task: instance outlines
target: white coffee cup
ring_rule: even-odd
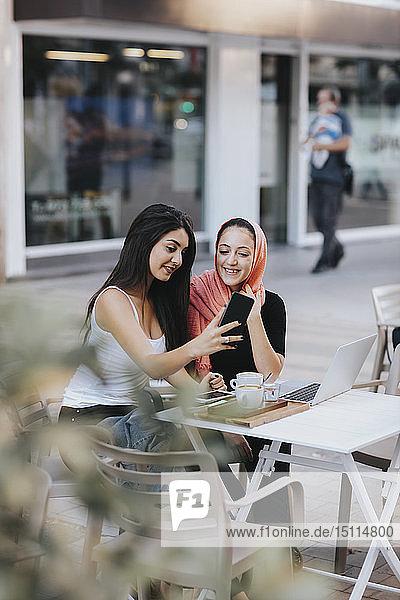
[[[264,391],[263,387],[255,384],[251,384],[247,385],[236,386],[235,393],[238,404],[243,408],[250,409],[256,409],[260,407],[263,403]]]
[[[237,389],[237,387],[250,385],[254,386],[262,386],[263,382],[263,374],[256,372],[241,372],[236,375],[236,378],[230,381],[230,385],[233,389]]]

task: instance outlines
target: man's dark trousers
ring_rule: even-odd
[[[342,196],[343,188],[342,184],[337,184],[325,181],[312,180],[310,187],[310,206],[315,225],[318,231],[323,234],[324,238],[322,252],[317,264],[331,267],[335,267],[338,261],[343,255],[343,246],[336,237],[337,218],[342,206]]]

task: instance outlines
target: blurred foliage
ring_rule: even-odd
[[[82,361],[98,373],[93,349],[80,345],[79,334],[82,318],[78,318],[72,304],[61,297],[52,295],[46,300],[37,295],[3,293],[0,296],[0,396],[3,401],[18,395],[31,394],[45,384],[64,379],[68,380],[69,376]]]
[[[39,503],[37,487],[35,488],[30,461],[39,462],[43,451],[56,447],[72,471],[83,513],[85,505],[98,518],[111,517],[122,510],[123,494],[119,497],[100,484],[94,462],[89,439],[81,430],[58,424],[42,423],[37,427],[23,427],[17,417],[22,406],[32,399],[39,399],[44,390],[65,384],[79,364],[85,363],[99,375],[94,354],[89,348],[81,345],[79,335],[81,323],[70,300],[53,296],[46,298],[24,294],[11,294],[2,289],[0,295],[0,600],[116,600],[121,588],[134,594],[135,556],[142,548],[130,545],[113,554],[103,565],[101,574],[96,577],[93,572],[82,569],[80,548],[75,547],[83,540],[83,526],[60,519],[47,520],[42,535],[38,537],[37,524],[33,517]],[[250,600],[285,599],[291,595],[287,558],[283,560],[280,552],[271,552],[271,559],[247,591]],[[39,565],[32,559],[14,563],[12,549],[14,543],[27,547],[35,543],[41,556]],[[154,581],[152,585],[152,598],[166,598],[170,600],[182,598],[182,588]],[[319,600],[321,591],[305,579],[296,589],[296,599]],[[195,600],[201,590],[185,590],[184,600]],[[183,406],[194,401],[187,389],[179,399]]]
[[[85,438],[58,425],[44,422],[24,427],[23,419],[18,417],[24,406],[39,399],[48,389],[63,387],[79,364],[84,363],[99,375],[94,349],[82,346],[80,336],[81,319],[77,318],[74,306],[69,300],[52,294],[47,298],[37,295],[10,292],[4,287],[0,295],[0,600],[43,600],[111,600],[112,596],[104,593],[98,580],[85,574],[70,547],[71,528],[45,524],[44,532],[39,539],[37,523],[34,518],[38,505],[37,495],[41,490],[35,489],[30,461],[40,462],[40,454],[51,448],[74,449],[73,458],[78,493],[87,506],[96,502],[98,510],[105,511],[104,503],[96,493],[94,468],[90,460],[89,446]],[[16,548],[29,548],[36,543],[35,552],[41,554],[40,568],[33,559],[15,562]],[[34,405],[33,411],[41,407]]]

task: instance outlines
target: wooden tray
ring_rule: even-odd
[[[290,402],[281,399],[278,403],[249,412],[244,410],[237,404],[236,400],[221,403],[217,403],[201,407],[196,407],[193,411],[193,415],[197,418],[216,421],[245,426],[251,428],[308,410],[310,406],[306,403]]]

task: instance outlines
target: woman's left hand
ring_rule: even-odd
[[[244,289],[241,293],[253,299],[254,303],[249,315],[247,321],[250,322],[258,317],[259,317],[262,305],[262,294],[259,290],[255,296],[250,286],[247,284]]]
[[[226,391],[227,387],[222,376],[217,373],[209,372],[203,379],[200,384],[201,391],[205,391],[220,390]]]

